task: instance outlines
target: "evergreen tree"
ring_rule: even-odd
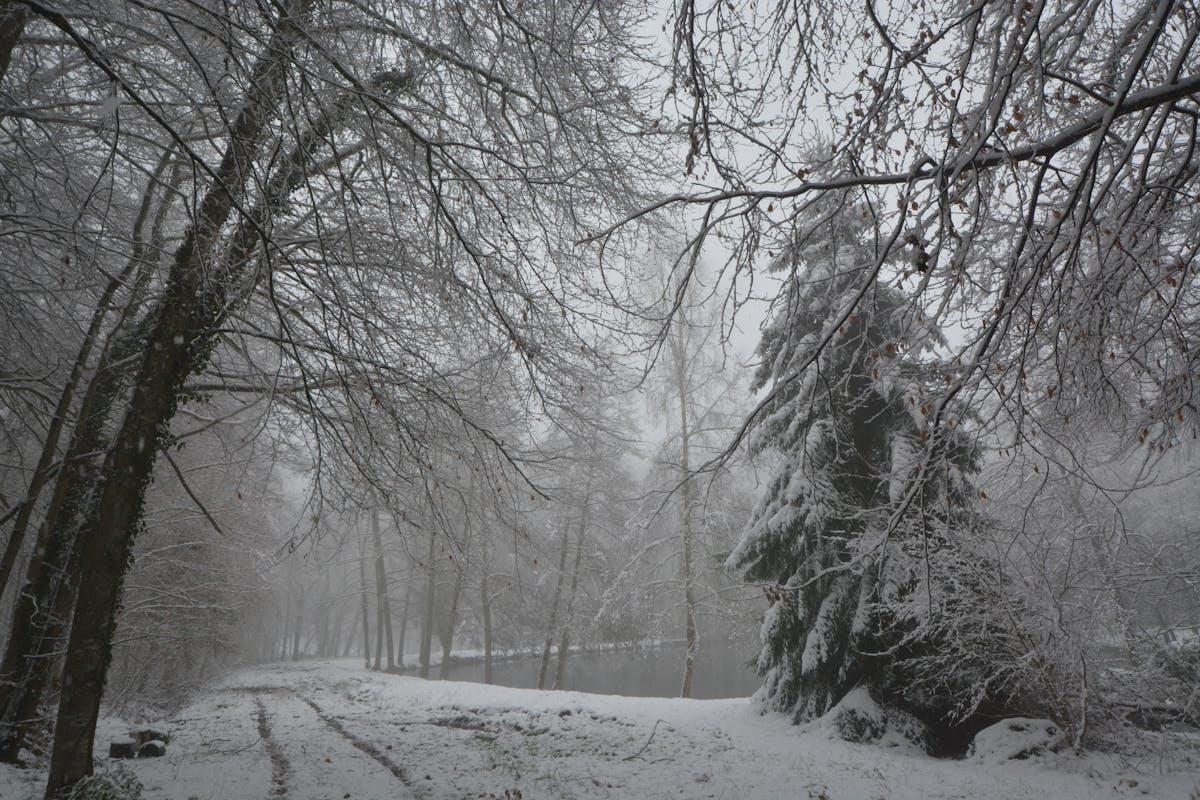
[[[967,476],[976,469],[977,456],[959,434],[943,430],[938,448],[928,448],[934,394],[945,379],[933,351],[944,340],[898,290],[877,280],[849,317],[841,318],[875,257],[856,208],[824,206],[811,211],[773,268],[786,274],[778,303],[763,333],[753,389],[770,391],[754,421],[751,449],[780,455],[776,467],[727,566],[742,571],[747,580],[763,584],[771,605],[763,621],[758,671],[765,681],[759,696],[767,708],[793,713],[796,720],[818,717],[860,684],[889,693],[897,688],[899,659],[911,651],[921,623],[913,614],[914,599],[946,594],[931,588],[929,563],[954,549],[954,529],[966,525]]]

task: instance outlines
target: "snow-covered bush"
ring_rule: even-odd
[[[1160,729],[1196,719],[1199,676],[1185,646],[1165,644],[1162,629],[1183,628],[1198,617],[1194,559],[1189,546],[1194,517],[1193,455],[1147,465],[1144,454],[1128,454],[1099,419],[1069,424],[1042,424],[1053,433],[1054,444],[1045,446],[1045,460],[1025,454],[996,462],[980,478],[991,498],[987,504],[989,525],[961,544],[969,551],[1002,553],[1003,584],[994,583],[995,564],[966,561],[954,571],[974,575],[966,585],[979,588],[993,582],[989,602],[967,604],[966,613],[938,616],[946,651],[933,654],[922,666],[919,682],[937,683],[946,672],[969,673],[972,681],[991,680],[990,693],[1007,693],[1012,700],[1002,713],[1050,718],[1063,729],[1073,747],[1126,748],[1130,726]],[[1104,487],[1133,487],[1120,492]]]
[[[67,800],[141,800],[143,787],[133,772],[124,767],[119,767],[113,770],[97,773],[84,778],[74,785],[67,796]]]
[[[1162,671],[1165,675],[1173,679],[1192,686],[1200,686],[1200,639],[1192,639],[1179,644],[1169,645],[1158,650],[1152,658],[1151,664]]]
[[[817,729],[824,730],[832,737],[850,742],[867,744],[872,743],[890,747],[916,748],[924,752],[929,752],[934,744],[928,726],[911,714],[902,710],[882,705],[875,700],[866,688],[860,687],[850,691],[834,706],[813,724]]]
[[[1009,718],[984,729],[977,734],[968,753],[968,758],[989,763],[998,763],[1009,760],[1023,760],[1059,751],[1067,742],[1066,731],[1049,719]]]
[[[925,715],[954,725],[979,715],[995,717],[1001,715],[1049,716],[1072,734],[1085,725],[1086,708],[1078,702],[1086,696],[1086,662],[1078,652],[1084,641],[1054,628],[1054,616],[1038,603],[1038,596],[1008,574],[988,552],[996,532],[982,524],[958,532],[953,548],[945,548],[929,560],[928,573],[916,576],[918,589],[894,595],[886,605],[896,628],[905,632],[888,666],[888,684],[905,705]]]

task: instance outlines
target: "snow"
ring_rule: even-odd
[[[1010,718],[997,723],[979,732],[974,739],[969,757],[973,760],[991,762],[1001,762],[1013,759],[1022,759],[1035,757],[1058,751],[1066,742],[1065,732],[1052,721],[1044,719]]]
[[[749,700],[694,700],[625,697],[517,689],[367,672],[357,660],[267,666],[238,672],[213,685],[165,726],[172,740],[164,758],[122,761],[144,782],[146,799],[237,800],[281,796],[295,799],[503,797],[506,790],[519,788],[525,798],[738,798],[817,797],[861,799],[1026,798],[1065,800],[1119,797],[1186,798],[1200,779],[1200,772],[1159,773],[1148,763],[1140,773],[1102,756],[1059,758],[1052,768],[1037,761],[937,760],[906,749],[834,740],[820,723],[798,728],[777,714],[760,715]],[[41,771],[4,768],[0,773],[0,798],[40,797]],[[98,737],[98,752],[128,727],[120,719],[104,718]],[[100,767],[114,764],[101,756]]]
[[[834,581],[832,588],[822,601],[815,621],[808,634],[801,661],[801,670],[803,675],[811,675],[828,660],[831,645],[839,632],[836,619],[841,613],[851,583],[843,576],[838,576]]]
[[[913,753],[925,753],[923,743],[928,735],[925,727],[914,717],[902,711],[886,709],[874,700],[866,688],[860,687],[852,690],[824,715],[809,726],[811,732],[821,732],[830,739],[874,744],[881,747],[900,748]]]

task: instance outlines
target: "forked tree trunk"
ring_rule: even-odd
[[[94,453],[101,452],[105,441],[104,428],[121,385],[120,374],[111,364],[136,352],[135,335],[123,328],[138,301],[136,289],[102,353],[80,402],[75,425],[26,569],[22,587],[14,600],[12,624],[0,664],[0,761],[15,763],[25,742],[25,733],[35,718],[56,659],[52,655],[65,631],[65,623],[73,609],[81,522],[86,526],[85,509],[97,477]],[[0,562],[0,597],[3,593],[38,497],[51,475],[50,469],[74,396],[117,291],[131,281],[140,283],[150,261],[149,256],[161,243],[161,225],[174,193],[168,192],[157,208],[148,245],[144,232],[170,160],[169,152],[161,157],[146,186],[132,231],[133,249],[124,269],[110,280],[100,298],[49,427],[42,452]]]
[[[67,381],[63,388],[48,427],[41,454],[32,474],[23,500],[20,504],[4,550],[0,557],[0,596],[3,595],[24,542],[32,516],[38,500],[52,473],[60,437],[62,433],[81,379],[107,313],[112,294],[118,285],[115,280],[109,283],[109,290],[97,306]],[[32,561],[39,561],[43,543],[39,541],[32,555]]]
[[[24,746],[30,724],[38,717],[37,711],[55,663],[53,652],[59,648],[73,607],[74,590],[78,587],[80,550],[90,531],[90,523],[79,529],[80,521],[87,523],[88,493],[99,477],[95,465],[83,455],[102,446],[104,414],[93,412],[94,398],[103,381],[93,379],[81,407],[83,416],[77,424],[68,453],[68,459],[62,466],[46,514],[37,536],[36,549],[28,564],[23,585],[15,600],[9,635],[0,669],[0,760],[14,764]]]

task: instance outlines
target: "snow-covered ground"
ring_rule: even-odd
[[[909,750],[831,741],[820,724],[801,730],[779,717],[758,715],[748,700],[696,700],[632,698],[576,693],[525,690],[366,672],[356,660],[272,666],[238,672],[216,685],[168,723],[172,738],[165,757],[120,762],[134,769],[152,800],[261,800],[265,798],[504,798],[506,790],[520,789],[523,798],[827,798],[831,800],[986,798],[1057,800],[1114,797],[1188,798],[1200,785],[1200,767],[1163,774],[1156,763],[1129,764],[1095,754],[1083,760],[1061,756],[1053,763],[936,760]],[[0,798],[40,797],[40,773],[34,770],[0,770]],[[96,749],[106,752],[108,740],[125,732],[122,721],[104,720]]]

